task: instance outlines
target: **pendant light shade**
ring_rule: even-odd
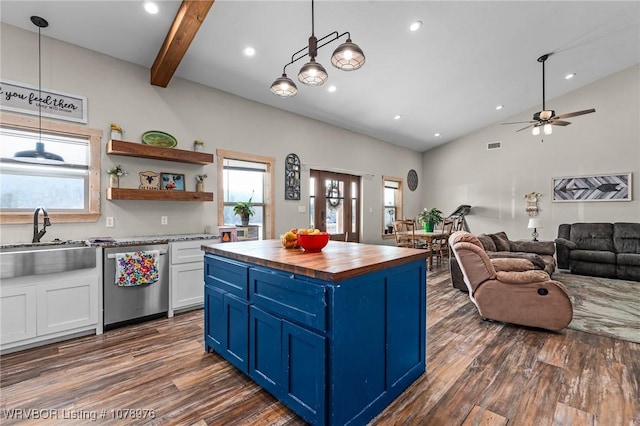
[[[41,164],[47,164],[54,165],[64,163],[64,161],[62,157],[56,154],[47,152],[44,149],[44,143],[40,142],[36,142],[36,150],[30,150],[18,152],[14,154],[13,158],[18,161],[25,162]]]
[[[298,74],[298,80],[302,83],[309,86],[321,86],[328,78],[328,74],[325,68],[315,60],[318,54],[318,49],[334,41],[346,36],[346,42],[339,45],[333,53],[331,60],[334,67],[346,71],[351,71],[359,69],[365,62],[365,56],[361,48],[351,41],[350,32],[344,32],[341,34],[336,31],[331,32],[323,37],[317,38],[315,35],[314,0],[311,0],[311,35],[308,40],[308,44],[294,53],[291,58],[291,61],[284,66],[282,76],[274,81],[271,86],[271,92],[278,96],[285,98],[293,96],[297,93],[297,89],[291,80],[286,77],[286,67],[308,56],[310,59],[300,70]]]
[[[538,136],[540,133],[540,127],[538,126],[534,126],[532,129],[532,135],[534,136]]]
[[[283,98],[287,98],[295,95],[298,90],[295,84],[286,74],[282,74],[282,76],[276,79],[271,86],[271,92],[278,96]]]
[[[21,151],[14,154],[13,159],[17,161],[41,164],[56,165],[64,164],[64,159],[59,155],[52,153],[46,152],[42,140],[42,104],[38,99],[39,133],[38,141],[36,144],[36,149],[34,150]],[[31,16],[32,23],[38,27],[38,71],[39,75],[38,90],[38,98],[42,99],[41,78],[41,28],[46,28],[49,24],[44,18],[37,16]]]
[[[365,55],[358,45],[352,42],[351,39],[347,39],[344,43],[337,47],[332,56],[331,61],[334,67],[346,71],[351,71],[359,69],[366,61]]]
[[[328,75],[325,69],[321,64],[317,63],[313,57],[312,57],[310,61],[301,68],[298,77],[299,81],[306,85],[311,86],[319,86],[323,84],[327,79]]]
[[[552,134],[553,131],[552,126],[551,124],[546,124],[543,126],[543,130],[545,135],[549,135]]]

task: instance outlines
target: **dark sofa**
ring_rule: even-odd
[[[538,269],[543,270],[551,276],[556,268],[556,261],[554,257],[555,249],[554,242],[550,241],[515,241],[509,240],[505,231],[492,234],[482,234],[477,236],[489,258],[494,259],[509,258],[528,259],[532,264],[533,269]],[[467,288],[460,268],[455,257],[450,255],[449,261],[452,283],[453,287],[466,292]]]
[[[640,223],[576,223],[572,224],[561,224],[558,229],[558,237],[555,241],[556,245],[558,266],[562,269],[568,269],[575,274],[640,281]]]

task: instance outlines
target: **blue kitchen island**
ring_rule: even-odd
[[[244,242],[213,244],[202,247],[205,252],[205,351],[214,350],[312,425],[365,424],[382,411],[426,370],[426,250],[332,241],[319,253],[307,253],[300,249],[284,249],[278,239]]]

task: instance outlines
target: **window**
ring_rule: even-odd
[[[268,157],[264,157],[221,150],[217,150],[218,162],[218,191],[220,195],[218,208],[219,225],[231,225],[238,224],[240,220],[233,212],[233,207],[237,201],[248,201],[250,197],[256,214],[250,217],[250,224],[260,226],[264,238],[274,238],[274,210],[273,201],[274,197],[272,184],[275,159]]]
[[[383,176],[383,235],[389,236],[393,234],[393,221],[403,219],[402,202],[402,193],[403,181],[401,178],[387,177]]]
[[[59,222],[83,222],[96,221],[99,215],[100,155],[99,149],[102,131],[80,127],[82,126],[42,121],[42,135],[41,139],[37,119],[3,114],[0,126],[0,223],[31,223],[33,219],[33,211],[40,206],[46,208],[52,221]],[[39,139],[43,142],[47,151],[56,153],[64,158],[65,163],[61,165],[49,165],[16,161],[13,156],[16,152],[34,149]]]

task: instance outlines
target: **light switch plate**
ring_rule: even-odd
[[[298,212],[301,213],[306,213],[306,206],[303,205],[299,205],[298,208]]]

